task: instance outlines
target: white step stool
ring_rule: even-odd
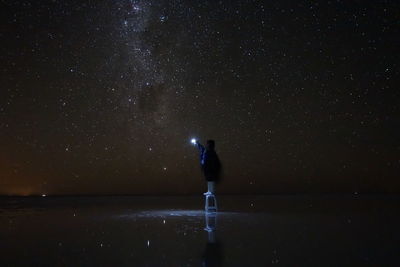
[[[205,197],[205,211],[208,212],[217,212],[217,202],[216,197],[213,193],[208,191],[209,192],[204,193]],[[210,201],[211,203],[213,205],[210,205]]]

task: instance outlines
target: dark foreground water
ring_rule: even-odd
[[[400,266],[400,231],[399,196],[369,195],[297,195],[293,196],[222,196],[218,198],[220,210],[216,216],[207,216],[203,211],[203,197],[53,197],[31,198],[0,198],[0,266],[267,266],[271,265],[292,266]]]

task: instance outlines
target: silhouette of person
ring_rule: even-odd
[[[207,182],[208,192],[215,194],[215,184],[219,182],[220,179],[221,165],[219,158],[215,150],[215,140],[207,140],[206,147],[203,146],[200,142],[196,141],[197,146],[200,152],[200,161],[201,169]]]

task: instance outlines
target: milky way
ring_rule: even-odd
[[[224,178],[219,190],[226,193],[398,191],[400,134],[398,78],[399,46],[399,4],[395,1],[321,1],[142,1],[122,0],[118,1],[2,1],[6,15],[1,29],[0,150],[0,194],[90,194],[94,193],[121,194],[198,193],[205,189],[200,171],[197,152],[190,142],[190,138],[214,139],[224,167]]]

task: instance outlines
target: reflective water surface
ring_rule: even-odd
[[[400,197],[392,195],[280,195],[276,196],[218,196],[219,213],[206,214],[203,210],[204,200],[201,196],[191,197],[132,197],[128,196],[108,197],[53,197],[31,198],[0,198],[0,236],[1,266],[174,266],[267,266],[271,265],[292,266],[352,266],[356,265],[377,266],[400,266],[399,231],[400,216],[398,211]]]

